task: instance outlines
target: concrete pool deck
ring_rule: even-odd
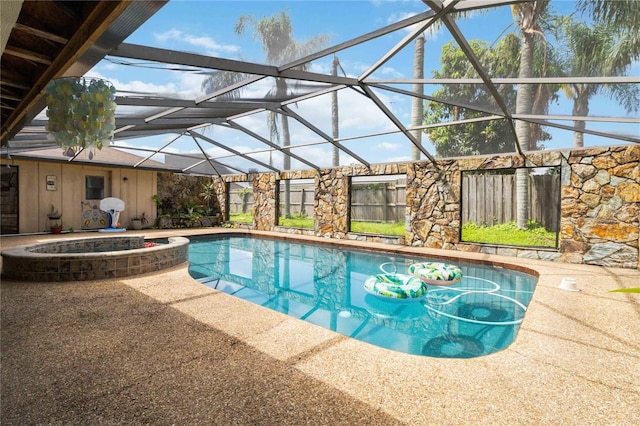
[[[640,272],[636,270],[565,264],[479,254],[437,251],[411,248],[412,252],[456,255],[465,258],[508,263],[536,270],[541,276],[515,342],[502,352],[473,359],[442,359],[403,354],[369,345],[205,287],[189,277],[186,265],[157,273],[122,279],[58,283],[1,281],[1,421],[2,425],[45,424],[230,424],[477,425],[640,425],[640,294],[610,293],[612,289],[640,287]],[[2,237],[1,248],[58,238],[76,238],[95,234],[74,233],[60,236],[44,235]],[[204,230],[162,230],[126,232],[156,238],[230,231],[221,228]],[[580,293],[558,289],[562,277],[575,277]],[[349,245],[372,246],[349,240]]]

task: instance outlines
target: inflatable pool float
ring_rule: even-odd
[[[462,271],[458,266],[441,262],[427,262],[425,263],[416,263],[411,265],[408,270],[408,273],[413,276],[418,278],[427,284],[438,285],[452,285],[458,283],[462,278]]]
[[[370,294],[389,299],[396,299],[407,300],[419,298],[425,295],[427,290],[426,286],[420,279],[406,274],[387,273],[370,276],[363,284],[364,289]]]

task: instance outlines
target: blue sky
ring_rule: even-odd
[[[304,41],[318,34],[328,34],[331,38],[329,45],[338,44],[425,10],[425,5],[420,1],[182,1],[173,0],[162,8],[125,41],[129,43],[262,63],[265,57],[260,43],[247,34],[239,36],[232,31],[240,15],[269,16],[286,9],[292,21],[296,40]],[[130,91],[157,93],[193,99],[203,94],[201,87],[203,74],[119,65],[103,60],[86,75],[110,79],[121,94]],[[395,129],[363,96],[340,92],[340,137],[348,137]],[[511,9],[507,6],[459,20],[458,24],[467,39],[479,38],[491,43],[508,31],[514,31]],[[405,29],[338,54],[342,65],[349,76],[358,76],[408,33]],[[387,135],[356,142],[348,141],[344,144],[373,163],[408,160],[410,149],[406,139],[398,135]],[[413,42],[373,74],[371,78],[411,78]],[[296,110],[330,135],[329,96],[298,104]],[[441,29],[428,35],[426,46],[425,77],[431,77],[433,70],[438,68],[442,45],[452,40],[447,30]],[[263,147],[232,131],[221,129],[207,130],[207,135],[242,152],[249,152]],[[410,98],[388,92],[376,92],[407,127],[410,122]],[[591,115],[626,116],[624,112],[604,96],[591,101]],[[314,159],[323,165],[330,161],[330,145],[318,145],[313,147],[300,147],[294,152]],[[293,124],[292,137],[294,145],[317,141],[317,137],[303,127]],[[263,135],[268,137],[264,115],[243,119],[240,123]],[[554,131],[554,141],[546,145],[550,148],[562,148],[571,146],[572,132]],[[158,148],[173,137],[167,135],[136,141],[135,145]],[[640,136],[640,124],[610,125],[603,126]],[[311,71],[329,72],[332,57],[326,57],[312,63]],[[197,148],[188,137],[174,144],[174,150],[195,152]],[[571,115],[571,105],[564,100],[551,108],[551,113]],[[553,1],[555,10],[566,13],[573,10],[573,1]],[[261,96],[271,87],[264,84],[251,87],[243,94]],[[612,143],[588,136],[586,144]],[[349,164],[353,159],[343,153],[340,164]],[[640,75],[640,68],[636,63],[629,75]],[[207,151],[214,155],[222,155],[222,149],[214,148]],[[259,153],[255,157],[268,162],[268,153]],[[433,148],[423,135],[423,143],[432,154]]]

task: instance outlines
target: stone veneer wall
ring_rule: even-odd
[[[640,237],[640,146],[633,145],[572,150],[530,152],[524,157],[512,154],[440,160],[435,165],[430,162],[421,162],[344,167],[280,173],[279,179],[315,178],[316,191],[314,205],[315,235],[340,239],[344,238],[475,252],[565,262],[640,269],[639,247]],[[461,172],[468,170],[492,170],[523,167],[561,167],[561,211],[559,249],[536,249],[460,242],[461,192]],[[363,235],[348,232],[349,216],[349,186],[351,176],[405,174],[407,178],[406,198],[408,225],[405,237]],[[253,181],[255,202],[254,229],[301,233],[309,230],[295,230],[275,226],[277,212],[278,176],[272,173],[224,177],[228,181]]]
[[[342,169],[323,169],[315,180],[314,216],[315,220],[314,229],[317,235],[332,238],[336,238],[341,239],[345,238],[349,230],[349,179]]]
[[[406,200],[408,215],[410,219],[409,226],[405,237],[407,245],[449,249],[456,249],[456,244],[459,240],[461,208],[460,203],[460,175],[457,162],[453,160],[438,161],[437,164],[420,162],[407,164],[407,179]]]
[[[563,261],[607,266],[636,267],[640,268],[639,252],[640,196],[640,146],[603,149],[587,149],[572,153],[568,158],[566,169],[570,169],[570,173],[562,175],[562,184],[560,248]]]
[[[278,203],[278,182],[275,173],[264,173],[262,174],[256,174],[252,175],[252,180],[254,200],[254,204],[253,225],[255,229],[262,230],[273,231],[278,213],[277,209]]]
[[[214,177],[212,180],[214,189],[219,207],[221,216],[224,220],[228,220],[228,184],[222,178],[218,177]]]

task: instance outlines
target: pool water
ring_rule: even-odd
[[[189,271],[192,277],[212,288],[359,340],[385,348],[412,354],[435,357],[468,358],[490,354],[505,348],[513,342],[535,288],[536,278],[530,275],[501,268],[462,262],[455,263],[463,270],[463,280],[450,286],[428,286],[427,296],[411,301],[396,301],[368,294],[362,286],[367,277],[385,272],[405,273],[412,263],[436,261],[432,259],[344,248],[319,244],[291,242],[272,239],[238,236],[192,238],[189,247]]]

